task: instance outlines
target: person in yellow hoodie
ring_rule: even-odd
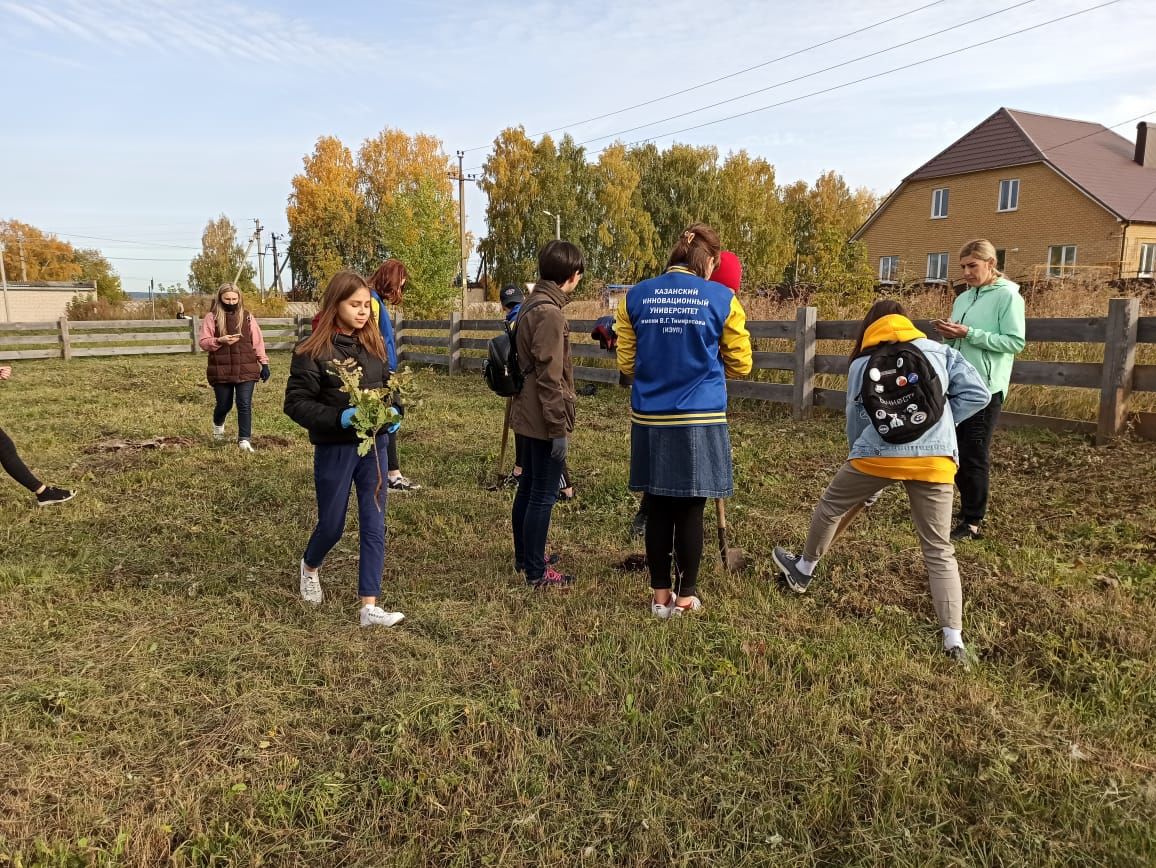
[[[814,512],[801,556],[780,547],[773,548],[773,561],[792,590],[801,594],[809,588],[816,565],[836,537],[842,517],[897,481],[905,487],[929,579],[930,591],[943,634],[943,651],[966,667],[970,659],[962,638],[962,588],[953,545],[950,538],[954,481],[960,457],[955,426],[988,405],[991,394],[977,370],[957,350],[929,339],[912,324],[900,302],[881,299],[870,308],[860,327],[849,367],[845,425],[851,453],[822,495]]]

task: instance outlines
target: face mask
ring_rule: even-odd
[[[231,313],[236,311],[239,305],[235,303],[233,304],[227,304],[222,302],[221,307],[227,312]]]

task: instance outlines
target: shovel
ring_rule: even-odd
[[[727,541],[727,531],[724,500],[716,499],[717,530],[720,558],[725,569],[732,572],[742,570],[750,566],[750,560],[742,549],[728,546]]]
[[[497,486],[501,484],[503,475],[502,470],[504,465],[504,461],[509,435],[509,428],[512,404],[512,398],[507,398],[502,432],[500,452],[495,469],[495,477]]]

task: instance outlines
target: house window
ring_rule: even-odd
[[[927,281],[947,282],[948,262],[949,255],[946,251],[942,253],[933,253],[928,255],[927,274]]]
[[[1077,245],[1060,245],[1049,247],[1048,272],[1048,277],[1064,277],[1071,268],[1076,265]]]
[[[889,283],[894,283],[898,281],[899,265],[899,256],[885,256],[880,258],[879,271],[879,278],[880,282]]]
[[[1000,180],[998,209],[1000,212],[1009,211],[1014,211],[1018,209],[1018,202],[1020,181],[1017,179]]]
[[[948,206],[949,192],[948,188],[939,188],[933,190],[932,205],[932,210],[931,215],[932,219],[942,219],[948,217]]]
[[[1005,268],[1006,256],[1006,249],[996,249],[996,267],[998,271],[1003,272]]]
[[[1156,243],[1147,243],[1140,246],[1140,259],[1138,273],[1138,277],[1153,277],[1156,272]]]

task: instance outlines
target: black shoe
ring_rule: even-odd
[[[647,514],[640,509],[635,515],[631,523],[631,535],[634,537],[645,537],[647,521]]]
[[[547,566],[544,575],[536,580],[532,580],[527,576],[526,583],[527,587],[535,589],[562,588],[567,588],[575,582],[575,577],[571,575],[561,573],[557,571],[551,566]]]
[[[984,538],[983,534],[978,530],[978,524],[974,529],[970,523],[962,521],[950,532],[950,539],[954,541],[966,540],[970,539],[979,540]]]
[[[38,506],[43,507],[66,502],[74,497],[76,493],[75,491],[49,486],[47,486],[43,491],[36,495]]]
[[[520,474],[516,475],[512,473],[502,478],[499,487],[517,488],[519,484]]]
[[[773,550],[772,557],[774,562],[779,569],[789,587],[797,593],[805,593],[813,577],[801,572],[797,565],[800,557],[794,555],[781,547],[776,546]]]

